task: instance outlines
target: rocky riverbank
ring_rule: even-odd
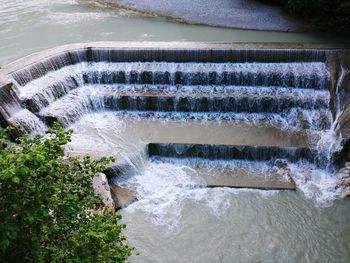
[[[350,162],[346,162],[343,168],[339,170],[338,180],[341,190],[341,197],[343,198],[350,197]]]
[[[185,22],[193,24],[201,24],[242,29],[294,32],[306,31],[303,21],[298,21],[283,13],[280,8],[267,5],[249,0],[218,0],[214,1],[206,0],[179,0],[175,1],[169,0],[105,0],[123,7],[157,15],[166,16]]]

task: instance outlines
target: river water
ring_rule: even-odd
[[[63,0],[59,1],[41,0],[0,0],[0,66],[1,66],[30,53],[63,44],[78,42],[118,40],[141,41],[204,41],[227,42],[295,42],[321,43],[339,41],[337,37],[316,34],[265,32],[255,31],[227,29],[177,23],[161,17],[152,17],[131,11],[123,10],[107,4],[102,0]]]
[[[122,178],[116,183],[137,189],[139,201],[122,210],[123,219],[127,226],[126,233],[131,243],[141,252],[141,256],[134,256],[132,262],[349,262],[350,226],[348,219],[350,215],[350,203],[339,199],[334,176],[307,163],[290,164],[292,175],[298,187],[298,191],[267,191],[221,188],[195,188],[191,186],[198,184],[198,162],[171,160],[151,160],[144,163],[141,156],[137,173],[126,179]],[[165,133],[173,140],[183,139],[188,140],[194,134],[187,134],[186,138],[178,137],[182,129],[187,129],[198,133],[197,140],[207,136],[197,128],[201,126],[202,131],[210,131],[214,140],[225,140],[218,128],[214,130],[210,128],[214,123],[187,121],[173,121],[159,116],[145,120],[139,117],[137,113],[128,115],[103,112],[86,115],[70,127],[75,131],[67,150],[71,153],[79,155],[88,152],[94,156],[112,155],[117,156],[127,156],[132,153],[139,152],[144,141],[161,140]],[[260,172],[264,170],[264,163],[246,161],[223,163],[215,161],[203,165],[212,176],[218,176],[221,167],[226,165],[232,171],[239,166],[250,169],[257,168]],[[221,127],[222,123],[216,123],[216,127]],[[193,162],[197,165],[193,170]]]
[[[291,164],[292,175],[298,187],[297,191],[267,191],[219,188],[213,189],[186,187],[193,184],[193,170],[190,163],[155,160],[150,160],[128,183],[137,186],[140,200],[121,211],[125,222],[128,226],[125,232],[129,241],[142,255],[132,257],[132,262],[350,262],[350,202],[339,199],[339,192],[336,188],[335,174],[327,173],[311,165]],[[303,34],[247,31],[180,24],[160,17],[152,17],[106,5],[103,1],[45,0],[0,0],[0,66],[36,51],[66,43],[92,41],[123,40],[144,41],[153,40],[171,41],[272,42],[288,42],[321,43],[339,41],[333,37],[315,34]],[[121,145],[136,144],[155,136],[161,141],[165,133],[182,133],[184,129],[199,132],[202,124],[194,120],[186,124],[159,118],[150,119],[146,121],[131,115],[123,116],[106,113],[88,114],[69,127],[75,130],[73,141],[68,147],[75,154],[85,153],[100,154],[111,153]],[[231,130],[233,134],[241,131],[223,125],[221,132],[210,138],[210,133],[215,133],[216,122],[205,126],[207,130],[206,140],[235,140],[227,133]],[[257,140],[257,136],[252,133],[251,140]],[[246,164],[239,163],[230,165],[241,166]],[[193,138],[192,134],[187,134],[188,138]],[[279,140],[283,143],[283,133]],[[153,129],[146,128],[152,125]]]

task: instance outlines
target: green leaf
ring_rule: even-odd
[[[128,246],[122,233],[123,225],[119,223],[121,216],[110,212],[101,215],[91,214],[101,203],[101,199],[95,196],[92,186],[92,178],[107,167],[112,158],[103,158],[99,160],[93,160],[88,157],[81,159],[69,158],[65,156],[63,147],[70,139],[72,131],[66,131],[60,126],[55,124],[47,133],[49,138],[21,136],[15,143],[8,141],[7,131],[0,129],[0,135],[3,147],[0,151],[0,201],[0,243],[1,261],[8,262],[35,262],[125,262],[133,252],[133,248]]]
[[[18,184],[20,183],[20,178],[16,176],[15,176],[13,177],[12,178],[12,182]]]

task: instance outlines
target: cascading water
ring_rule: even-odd
[[[298,143],[271,142],[274,138],[261,143],[259,145],[317,148],[325,137],[322,135],[330,133],[332,120],[329,108],[329,94],[328,90],[329,74],[323,62],[264,63],[200,63],[136,62],[120,63],[97,62],[91,63],[81,62],[77,64],[65,66],[65,59],[61,59],[59,68],[40,77],[40,70],[16,73],[12,76],[23,85],[18,87],[17,95],[24,106],[50,126],[54,121],[59,121],[68,127],[78,121],[85,115],[94,112],[114,112],[127,118],[139,117],[139,123],[147,119],[161,119],[166,123],[171,120],[185,123],[189,121],[201,123],[201,128],[224,121],[238,127],[247,126],[262,131],[259,135],[264,140],[262,132],[269,133],[275,130],[289,137],[301,137]],[[151,141],[138,134],[144,144],[150,142],[168,142],[161,136],[153,136]],[[23,113],[17,113],[11,120],[13,124],[21,123]],[[238,140],[226,140],[216,142],[220,144],[236,145]],[[193,137],[185,143],[206,143],[205,139],[193,141]],[[30,129],[25,127],[25,131],[35,130],[36,121],[31,121]],[[243,142],[237,145],[257,145],[256,143],[246,142],[241,135]],[[178,142],[183,135],[179,134],[171,142]],[[44,70],[57,67],[50,62],[50,67]],[[29,115],[29,110],[22,111]]]
[[[278,62],[283,56],[278,51],[267,54],[251,51],[237,52],[231,61],[220,52],[220,63],[203,53],[185,55],[180,53],[156,57],[156,61],[148,60],[149,52],[136,62],[132,58],[140,55],[130,50],[116,61],[112,51],[89,50],[85,52],[71,52],[69,56],[37,67],[30,67],[11,73],[18,86],[15,93],[23,109],[14,113],[7,121],[27,133],[40,133],[55,121],[59,121],[67,128],[75,130],[71,141],[65,150],[71,155],[114,156],[119,160],[107,172],[114,184],[131,192],[128,200],[139,200],[123,210],[127,219],[134,214],[145,216],[156,226],[165,228],[172,233],[181,232],[181,220],[189,215],[191,210],[211,220],[216,220],[233,209],[244,214],[237,202],[256,207],[257,212],[262,210],[266,202],[276,195],[282,201],[270,209],[283,210],[288,205],[285,198],[295,198],[292,194],[274,190],[267,192],[245,188],[272,189],[296,189],[302,192],[306,198],[312,200],[313,208],[303,199],[305,209],[326,209],[339,195],[331,159],[332,155],[341,148],[330,109],[330,94],[329,90],[330,74],[320,52],[300,54],[286,52],[286,60]],[[301,218],[297,212],[294,219],[309,225],[309,219]],[[322,235],[306,224],[305,229],[314,235]],[[314,252],[309,250],[304,256],[296,257],[303,261]],[[220,186],[238,187],[243,189],[224,188]],[[276,258],[286,258],[277,252]],[[303,229],[296,229],[297,234]],[[214,261],[218,259],[207,256]]]

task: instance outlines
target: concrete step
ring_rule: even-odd
[[[71,85],[51,85],[46,89],[39,91],[33,95],[22,99],[23,105],[32,111],[37,112],[53,103],[66,95],[72,94],[77,96],[88,97],[92,100],[102,101],[106,108],[119,107],[123,109],[127,109],[134,106],[136,110],[166,110],[189,111],[216,111],[277,112],[293,107],[299,107],[308,109],[323,108],[329,108],[329,92],[325,90],[295,89],[288,87],[259,87],[237,86],[217,86],[213,85],[209,86],[151,85],[147,84],[143,85],[89,85],[78,88],[72,82]],[[169,107],[161,106],[162,100]]]

